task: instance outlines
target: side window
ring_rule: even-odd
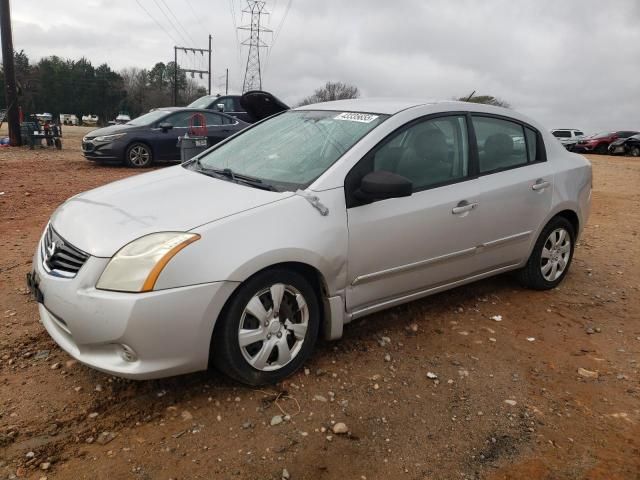
[[[217,105],[219,104],[223,104],[224,106],[224,112],[231,112],[236,111],[233,97],[219,97],[214,103],[214,107],[217,111]]]
[[[373,155],[373,170],[386,170],[403,176],[412,181],[414,192],[436,185],[448,183],[467,176],[469,151],[465,116],[447,116],[428,120],[418,123],[393,135]]]
[[[583,136],[584,134],[584,133],[580,131],[576,131],[574,132],[575,136]]]
[[[233,111],[235,112],[239,112],[244,111],[244,109],[240,104],[240,98],[238,97],[234,97],[233,99],[232,97],[233,103]]]
[[[557,130],[553,132],[553,135],[558,138],[569,138],[571,137],[571,133],[569,131],[563,130]]]
[[[510,121],[489,117],[473,116],[472,119],[476,137],[479,156],[479,173],[485,173],[497,170],[523,165],[527,163],[527,152],[523,126]]]
[[[178,112],[168,117],[161,122],[167,122],[171,124],[175,128],[187,128],[189,125],[189,120],[191,116],[191,112]]]
[[[205,114],[207,126],[219,126],[225,124],[224,119],[227,117],[210,112],[205,113]]]

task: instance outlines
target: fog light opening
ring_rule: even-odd
[[[131,363],[137,361],[138,358],[136,353],[132,348],[125,344],[121,344],[119,345],[120,349],[120,354],[121,358],[127,362]]]

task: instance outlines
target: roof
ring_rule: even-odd
[[[327,110],[387,114],[392,115],[404,110],[414,107],[430,104],[444,104],[449,103],[453,106],[459,106],[461,102],[449,100],[440,101],[436,100],[424,100],[393,98],[358,98],[325,102],[302,106],[297,108],[299,110]]]

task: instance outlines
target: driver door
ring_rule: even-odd
[[[180,160],[180,150],[177,144],[178,138],[184,136],[188,130],[189,119],[193,112],[182,111],[170,115],[159,122],[154,129],[154,153],[157,159],[162,160]],[[164,130],[158,126],[163,123],[172,124],[172,128]]]
[[[473,206],[480,192],[469,171],[470,148],[465,114],[448,114],[414,122],[393,134],[381,145],[368,154],[348,175],[345,183],[349,235],[347,305],[349,311],[359,310],[379,303],[470,276],[476,269],[473,257],[479,241],[476,237],[478,218]],[[350,196],[364,175],[374,170],[386,170],[404,176],[413,182],[413,193],[410,197],[393,198],[366,204],[359,203]]]

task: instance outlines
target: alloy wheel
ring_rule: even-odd
[[[277,283],[256,293],[246,305],[241,318],[238,331],[238,342],[244,359],[254,368],[261,371],[272,371],[280,369],[292,361],[299,353],[304,343],[309,323],[309,309],[303,295],[294,286]]]
[[[567,267],[571,254],[572,247],[570,234],[563,228],[557,228],[551,232],[544,245],[541,256],[541,272],[546,281],[553,282],[561,276]]]
[[[149,161],[150,157],[150,153],[147,148],[142,145],[136,145],[130,149],[129,154],[129,159],[131,164],[137,167],[142,167],[147,165]]]

